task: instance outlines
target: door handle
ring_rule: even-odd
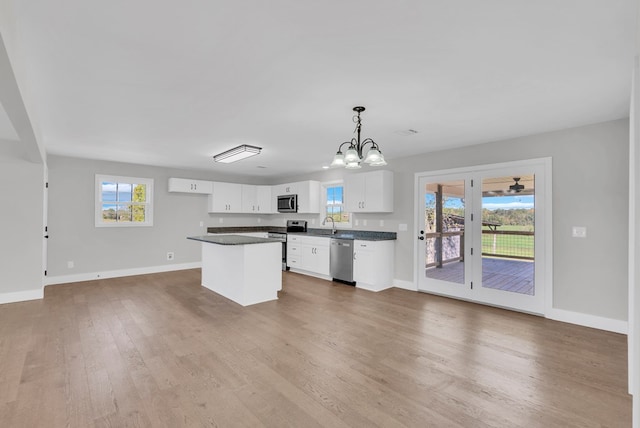
[[[425,239],[424,236],[421,236],[417,238],[420,240],[424,240]]]

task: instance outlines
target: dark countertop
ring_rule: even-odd
[[[207,227],[207,233],[242,233],[265,232],[277,232],[286,233],[286,227],[270,226],[230,226],[228,227]]]
[[[331,234],[331,229],[310,228],[305,232],[286,232],[286,227],[268,226],[248,226],[246,227],[211,227],[207,228],[207,233],[241,233],[264,232],[277,232],[286,233],[290,235],[309,236],[316,236],[320,237],[361,240],[375,241],[390,240],[396,240],[398,235],[394,232],[369,231],[357,230],[339,229],[336,234]],[[258,239],[265,239],[263,238],[255,238]]]
[[[197,236],[187,237],[187,239],[208,243],[214,244],[225,245],[245,245],[250,244],[273,243],[280,243],[281,241],[274,239],[254,237],[250,237],[237,235],[228,235],[220,236],[211,235],[207,236]]]

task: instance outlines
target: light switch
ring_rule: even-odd
[[[577,238],[586,238],[587,234],[587,232],[586,227],[580,227],[574,226],[572,229],[572,237]]]
[[[403,223],[399,224],[399,231],[407,231],[408,229],[408,228],[407,224],[401,224]]]

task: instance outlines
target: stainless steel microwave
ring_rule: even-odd
[[[281,213],[295,213],[298,211],[297,194],[291,194],[287,195],[281,195],[277,196],[277,211]]]

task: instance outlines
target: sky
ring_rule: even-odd
[[[529,209],[534,208],[534,195],[526,195],[524,196],[505,196],[483,197],[483,208],[488,210],[505,209]]]
[[[527,209],[534,208],[534,195],[528,195],[520,196],[516,195],[502,196],[482,197],[482,208],[490,210],[505,209]],[[444,207],[447,208],[464,208],[464,202],[459,198],[447,198]],[[426,205],[433,204],[435,199],[435,195],[429,192],[426,196]]]

